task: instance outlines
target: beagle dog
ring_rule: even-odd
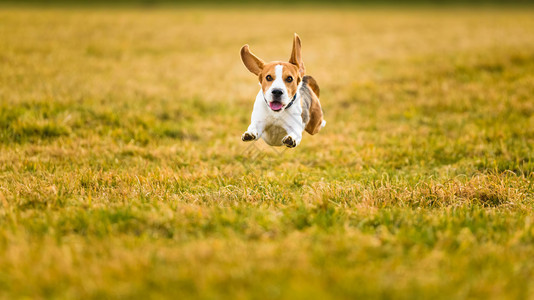
[[[296,147],[300,144],[304,130],[312,135],[316,134],[325,126],[326,122],[323,118],[323,114],[319,99],[320,89],[312,76],[305,76],[305,68],[301,54],[301,42],[299,37],[295,32],[292,51],[289,62],[276,61],[267,63],[250,52],[248,44],[241,48],[241,58],[247,69],[258,77],[261,88],[256,97],[249,127],[242,137],[242,141],[255,141],[261,137],[269,146],[280,146],[284,145],[290,148]]]

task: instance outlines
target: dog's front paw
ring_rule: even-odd
[[[282,139],[282,143],[289,148],[293,148],[297,146],[296,140],[290,136],[288,136],[290,135],[286,136]]]
[[[257,135],[251,132],[248,131],[246,132],[242,135],[242,141],[249,142],[247,141],[252,141],[257,139]]]

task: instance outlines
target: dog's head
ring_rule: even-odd
[[[288,105],[296,94],[298,85],[305,74],[305,69],[301,54],[301,42],[299,37],[296,33],[294,36],[292,52],[289,62],[281,62],[277,61],[267,63],[250,52],[248,45],[244,45],[241,49],[241,57],[244,64],[250,72],[258,76],[263,93],[265,99],[273,111],[280,111]]]

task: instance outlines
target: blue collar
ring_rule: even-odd
[[[294,96],[292,99],[289,104],[284,108],[287,109],[292,106],[296,98],[297,94],[296,92]]]

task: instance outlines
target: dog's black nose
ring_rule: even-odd
[[[277,96],[281,96],[283,93],[284,92],[280,89],[273,89],[272,92],[273,95]]]

